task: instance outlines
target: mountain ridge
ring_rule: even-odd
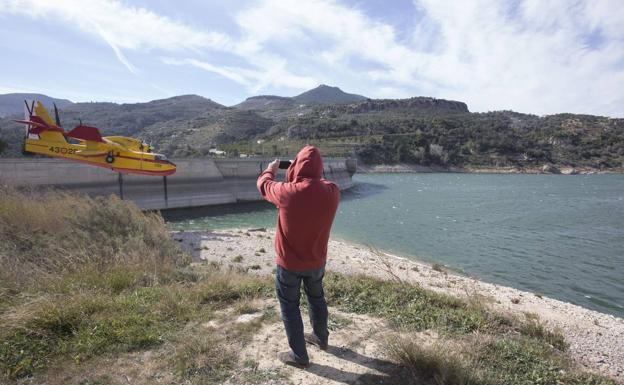
[[[369,98],[361,95],[346,93],[337,87],[321,84],[315,88],[304,92],[293,97],[294,101],[300,102],[334,103],[344,103],[361,101]]]
[[[9,93],[7,94],[0,94],[0,118],[17,114],[22,114],[25,107],[24,100],[31,100],[35,99],[40,101],[48,108],[52,108],[54,103],[60,108],[61,108],[74,103],[72,101],[65,99],[51,97],[43,94],[35,93]]]
[[[231,107],[246,110],[256,110],[260,111],[277,110],[294,107],[298,104],[335,104],[356,102],[370,99],[360,95],[347,93],[343,91],[338,87],[334,87],[321,84],[321,85],[297,95],[289,97],[274,95],[262,95],[252,96],[237,104]]]
[[[238,105],[227,107],[197,95],[182,95],[143,103],[118,104],[114,103],[75,103],[59,109],[63,126],[69,130],[80,121],[100,128],[104,135],[123,135],[139,137],[152,142],[158,150],[172,157],[208,157],[212,148],[224,149],[230,157],[239,155],[292,156],[304,143],[316,144],[327,156],[354,156],[366,164],[388,164],[407,163],[429,166],[540,167],[545,164],[599,168],[616,168],[624,166],[624,119],[566,113],[543,116],[507,111],[472,113],[464,102],[426,97],[416,97],[404,99],[361,99],[349,102],[301,102],[292,97],[261,95],[248,98]],[[23,127],[7,118],[0,120],[0,137],[7,145],[1,156],[19,156]],[[333,92],[338,88],[322,87]]]

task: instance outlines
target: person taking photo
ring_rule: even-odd
[[[328,242],[331,228],[340,199],[340,192],[337,185],[323,178],[323,164],[321,155],[318,149],[309,145],[301,149],[286,171],[286,179],[283,183],[275,180],[280,161],[272,161],[257,180],[257,187],[263,197],[278,208],[278,215],[275,242],[276,262],[275,287],[281,310],[281,316],[291,351],[281,352],[277,356],[283,363],[302,368],[309,366],[309,358],[306,347],[306,341],[323,350],[327,350],[329,333],[327,328],[328,312],[323,287]],[[307,298],[309,315],[313,333],[305,333],[299,307],[300,301],[300,289],[302,281]]]

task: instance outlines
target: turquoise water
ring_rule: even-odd
[[[570,176],[548,175],[423,174],[374,174],[355,176],[356,186],[350,191],[344,193],[335,222],[332,234],[346,240],[373,245],[380,249],[426,261],[442,263],[464,274],[477,277],[483,280],[546,295],[624,318],[624,175],[586,175]],[[275,225],[275,209],[270,204],[255,203],[199,210],[170,212],[165,215],[173,229],[192,229],[239,227],[269,227]]]

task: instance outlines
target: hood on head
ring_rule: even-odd
[[[287,182],[293,182],[300,178],[305,178],[320,179],[323,171],[323,165],[321,155],[319,151],[316,147],[308,145],[301,149],[290,166],[287,171]]]

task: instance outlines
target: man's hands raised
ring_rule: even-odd
[[[278,170],[279,164],[280,163],[279,159],[276,159],[270,163],[269,164],[267,167],[266,171],[268,171],[272,173],[275,176]]]

